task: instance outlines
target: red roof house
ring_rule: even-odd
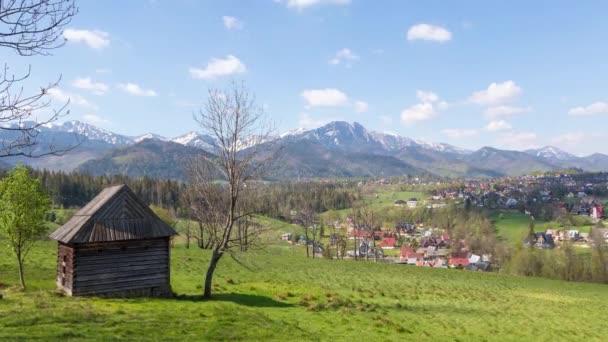
[[[454,252],[456,253],[451,253],[449,258],[448,265],[451,267],[455,267],[459,266],[463,267],[468,265],[469,263],[468,252]]]
[[[383,237],[381,243],[381,247],[384,249],[393,249],[395,246],[396,242],[396,238],[394,237]]]

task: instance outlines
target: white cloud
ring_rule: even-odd
[[[494,132],[512,129],[512,125],[508,122],[504,120],[497,120],[489,122],[485,128],[487,131]]]
[[[301,10],[318,5],[325,5],[329,4],[334,5],[346,5],[350,4],[351,0],[285,0],[287,7],[292,9]],[[281,2],[280,0],[275,2]]]
[[[435,102],[439,101],[439,98],[437,94],[433,92],[427,91],[417,90],[416,95],[417,98],[422,102]]]
[[[89,123],[96,125],[98,125],[110,123],[110,121],[95,114],[90,113],[88,114],[83,115],[83,120]]]
[[[68,93],[58,88],[52,88],[48,90],[49,96],[53,99],[59,102],[64,103],[70,102],[70,104],[93,109],[97,107],[88,101],[87,99],[77,94]]]
[[[132,83],[126,83],[124,84],[120,84],[119,83],[118,88],[127,93],[136,96],[153,97],[158,95],[157,92],[151,89],[144,89],[140,86],[138,84]]]
[[[529,108],[509,106],[497,106],[495,107],[490,107],[486,109],[484,113],[487,118],[495,118],[500,117],[509,116],[522,113],[530,112],[532,110]]]
[[[475,92],[469,97],[469,101],[476,104],[485,105],[495,105],[506,102],[510,101],[516,98],[522,93],[522,89],[518,86],[513,81],[509,80],[501,83],[493,83],[489,85],[487,89]]]
[[[305,90],[300,94],[306,101],[308,106],[312,107],[325,106],[340,106],[347,105],[349,100],[347,95],[341,91],[337,89],[331,88],[326,88],[324,89],[319,89]]]
[[[405,124],[412,124],[416,122],[429,120],[436,116],[436,112],[432,103],[420,103],[402,111],[401,114],[401,121]]]
[[[197,68],[191,67],[189,70],[192,78],[197,79],[211,79],[223,76],[240,73],[244,73],[246,70],[246,66],[236,57],[232,55],[227,55],[224,59],[220,58],[213,58],[210,60],[205,68]]]
[[[356,113],[363,113],[367,111],[369,107],[368,103],[364,101],[355,101],[353,105]]]
[[[109,88],[106,84],[99,82],[95,82],[90,79],[92,78],[87,77],[85,78],[80,78],[76,79],[72,82],[72,86],[77,87],[75,88],[90,90],[94,93],[100,95],[101,95],[107,92]]]
[[[109,35],[107,32],[100,31],[94,30],[88,30],[66,29],[63,33],[64,38],[70,42],[81,43],[85,43],[90,47],[94,49],[102,49],[106,47],[110,44]]]
[[[503,134],[497,139],[497,143],[503,147],[516,150],[523,150],[541,147],[538,142],[536,133],[530,132],[508,132]]]
[[[568,114],[574,116],[589,116],[603,114],[608,114],[608,103],[602,102],[596,102],[592,104],[587,106],[575,107],[569,110]]]
[[[445,129],[441,131],[442,134],[448,136],[449,138],[458,139],[475,136],[479,133],[477,130],[471,129]]]
[[[407,40],[412,41],[417,40],[421,40],[443,42],[449,41],[452,37],[452,33],[446,29],[442,27],[428,24],[418,24],[409,28],[407,35]]]
[[[235,30],[242,29],[244,25],[242,21],[241,22],[238,18],[231,16],[223,16],[222,19],[223,19],[223,23],[226,29],[231,30]]]
[[[346,64],[347,66],[351,66],[351,62],[355,61],[359,59],[359,56],[352,52],[353,51],[347,48],[343,48],[343,49],[337,51],[335,55],[329,62],[329,64],[333,65]]]
[[[401,112],[401,120],[404,124],[409,125],[416,122],[429,120],[435,117],[439,111],[447,109],[449,105],[446,101],[441,101],[440,97],[435,92],[427,91],[417,90],[416,97],[421,102],[406,109]]]

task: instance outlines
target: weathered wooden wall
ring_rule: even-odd
[[[74,245],[74,262],[72,295],[87,295],[121,297],[142,296],[167,296],[171,295],[169,262],[170,262],[169,238],[158,238],[158,239],[78,244]]]
[[[57,263],[57,278],[56,280],[58,288],[71,295],[72,294],[73,274],[73,261],[74,251],[71,247],[61,243],[58,244]]]

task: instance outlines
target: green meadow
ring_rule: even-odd
[[[530,217],[522,213],[513,211],[503,211],[501,212],[496,212],[491,216],[499,236],[513,243],[521,243],[529,232]],[[535,232],[544,231],[551,228],[560,229],[573,229],[588,233],[591,229],[592,225],[585,222],[580,218],[575,218],[579,223],[577,226],[571,225],[562,226],[560,223],[552,221],[548,222],[540,220],[535,220]]]
[[[265,250],[240,254],[238,263],[229,257],[222,260],[214,280],[214,300],[201,300],[201,285],[209,254],[197,248],[186,249],[180,242],[172,250],[172,285],[177,297],[169,299],[126,299],[70,298],[56,294],[54,290],[56,244],[51,241],[39,242],[32,253],[26,269],[29,288],[25,293],[18,291],[15,262],[3,243],[0,252],[0,291],[4,293],[4,299],[0,300],[0,341],[29,339],[52,340],[95,340],[138,339],[145,335],[147,340],[281,340],[429,340],[484,341],[571,340],[602,341],[608,333],[605,317],[608,288],[602,285],[568,282],[485,273],[411,267],[400,265],[342,260],[306,259],[302,247],[276,243]]]

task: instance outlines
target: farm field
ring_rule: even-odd
[[[29,289],[27,294],[16,292],[17,274],[13,259],[4,246],[0,250],[0,281],[4,298],[0,302],[0,340],[36,339],[49,340],[91,340],[130,339],[146,336],[151,340],[338,340],[451,340],[470,341],[493,340],[507,341],[538,340],[603,340],[608,332],[602,315],[589,313],[604,312],[608,294],[606,286],[484,273],[411,267],[399,265],[319,259],[306,260],[302,248],[284,244],[275,244],[266,250],[243,255],[241,261],[246,267],[239,265],[228,257],[222,260],[215,279],[215,299],[207,302],[200,299],[202,281],[209,254],[196,248],[186,249],[179,242],[172,251],[172,286],[178,297],[171,299],[124,299],[68,298],[54,294],[54,284],[56,243],[47,241],[37,244],[26,267]]]

